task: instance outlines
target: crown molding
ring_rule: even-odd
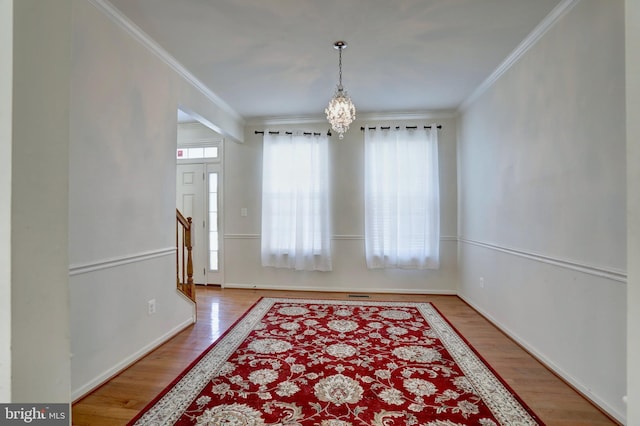
[[[417,111],[395,112],[382,112],[364,113],[358,114],[355,122],[374,121],[423,120],[434,119],[455,118],[458,112],[455,110],[435,110],[433,111]],[[318,114],[319,115],[293,116],[255,117],[247,119],[245,125],[250,126],[277,125],[310,124],[314,124],[318,123],[327,124],[326,116]]]
[[[454,118],[457,114],[457,110],[435,110],[431,111],[425,111],[385,112],[360,114],[357,121],[385,121],[408,120],[424,120],[439,119]]]
[[[472,93],[469,97],[462,102],[458,108],[458,112],[462,112],[466,109],[485,92],[505,73],[531,48],[537,43],[540,38],[581,0],[564,0],[558,4],[510,54]]]
[[[116,8],[107,0],[89,0],[97,9],[128,33],[143,46],[153,53],[212,102],[244,125],[276,125],[326,123],[325,115],[278,116],[254,117],[246,120],[226,102],[205,85],[148,35]],[[485,92],[508,70],[560,19],[581,0],[564,0],[555,7],[493,72],[455,110],[392,112],[387,112],[358,114],[357,121],[414,120],[449,118],[455,117],[466,109]]]
[[[244,118],[220,97],[199,80],[180,63],[147,34],[123,14],[107,0],[87,0],[93,5],[113,22],[122,28],[144,47],[154,54],[161,60],[193,86],[218,107],[228,113],[239,122],[244,123]]]
[[[327,123],[326,118],[322,115],[299,115],[297,116],[291,115],[285,116],[264,116],[247,118],[244,123],[248,126],[275,125],[304,124]]]

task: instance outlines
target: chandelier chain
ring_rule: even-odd
[[[342,88],[342,53],[343,47],[341,47],[337,50],[339,50],[339,87]]]

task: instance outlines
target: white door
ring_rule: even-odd
[[[192,217],[192,235],[194,279],[195,284],[223,284],[222,267],[223,246],[221,237],[222,233],[221,201],[222,197],[222,176],[220,163],[200,163],[198,164],[177,164],[177,194],[176,205],[185,217]]]
[[[207,284],[206,269],[207,249],[206,240],[205,193],[206,184],[205,179],[205,169],[204,164],[177,164],[176,206],[184,216],[192,218],[192,243],[193,275],[193,279],[196,284]]]

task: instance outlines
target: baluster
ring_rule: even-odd
[[[195,292],[195,284],[193,278],[192,239],[192,217],[185,218],[176,208],[176,217],[177,221],[176,228],[176,252],[177,288],[188,297],[195,302],[196,301]]]
[[[180,271],[181,271],[179,258],[180,254],[180,249],[179,251],[180,243],[179,245],[180,238],[179,240],[180,222],[178,216],[176,219],[176,272],[177,288],[180,289],[180,283],[181,285],[180,276]]]
[[[190,295],[192,299],[195,299],[195,285],[193,279],[193,273],[192,250],[191,238],[192,236],[192,218],[188,216],[187,220],[189,224],[186,235],[187,259],[187,283],[189,290]]]

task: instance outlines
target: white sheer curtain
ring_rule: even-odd
[[[329,195],[328,156],[328,139],[327,135],[283,134],[269,134],[268,130],[264,132],[263,147],[262,230],[261,252],[262,265],[267,266],[300,270],[308,270],[331,271],[332,266],[330,245],[331,241]]]
[[[365,247],[367,267],[375,268],[437,269],[439,265],[439,245],[440,233],[438,151],[437,130],[435,126],[431,129],[395,129],[383,130],[365,129]]]

